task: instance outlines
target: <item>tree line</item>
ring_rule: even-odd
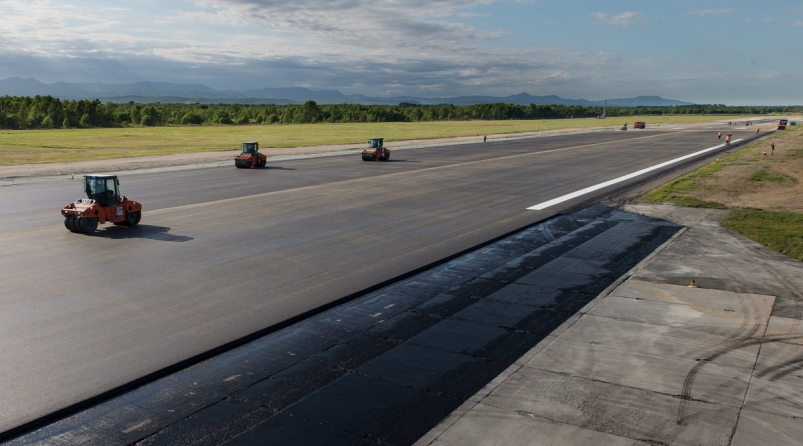
[[[386,105],[333,104],[319,105],[314,101],[308,101],[302,105],[177,104],[157,103],[150,104],[101,102],[100,100],[62,100],[49,96],[22,97],[0,96],[0,129],[99,128],[153,126],[280,124],[386,122],[454,121],[465,120],[522,120],[594,117],[602,114],[602,107],[592,107],[557,105],[517,105],[500,103],[459,106],[449,104],[427,105],[404,103],[394,106]],[[726,106],[722,104],[663,107],[608,107],[605,114],[609,117],[643,115],[727,114],[800,114],[803,110],[802,106]]]

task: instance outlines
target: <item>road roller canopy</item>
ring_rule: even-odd
[[[369,148],[379,149],[383,148],[383,138],[373,138],[369,139]]]
[[[105,206],[120,203],[119,185],[119,181],[116,176],[110,175],[98,175],[94,176],[84,176],[84,188],[88,198],[96,200],[101,206]]]
[[[242,145],[242,152],[245,153],[254,154],[258,152],[258,142],[244,142]]]

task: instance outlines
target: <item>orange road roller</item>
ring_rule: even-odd
[[[140,222],[142,205],[125,197],[120,195],[118,177],[111,175],[84,176],[84,188],[87,198],[80,198],[62,209],[65,227],[72,232],[81,233],[94,233],[99,225],[109,222],[119,226],[134,226]]]
[[[363,161],[372,161],[381,160],[385,161],[389,160],[390,155],[390,151],[383,146],[383,138],[370,138],[369,141],[369,147],[361,152],[361,156]]]
[[[235,158],[235,166],[239,168],[262,167],[266,166],[267,159],[266,155],[259,153],[259,149],[258,142],[246,142],[241,145],[242,153]]]

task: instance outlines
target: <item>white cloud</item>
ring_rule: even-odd
[[[600,25],[619,26],[626,28],[642,24],[647,22],[648,18],[645,14],[637,12],[628,11],[613,15],[600,12],[593,13],[592,16],[596,24]]]
[[[798,21],[794,22],[793,26],[798,27],[803,27],[803,21]]]
[[[686,15],[694,15],[702,17],[704,16],[721,15],[733,14],[736,10],[731,8],[725,9],[715,9],[697,10],[693,10],[686,13]]]
[[[294,2],[262,0],[199,0],[194,3],[171,3],[159,10],[83,6],[52,0],[0,0],[0,30],[0,77],[33,76],[43,81],[75,80],[125,82],[144,80],[204,82],[223,88],[243,88],[304,85],[367,94],[420,94],[428,91],[446,95],[480,91],[491,94],[562,84],[570,77],[573,82],[599,82],[598,66],[606,66],[613,76],[623,61],[617,55],[534,47],[503,47],[496,43],[507,35],[507,30],[480,30],[461,22],[461,14],[474,14],[474,7],[505,0],[298,0]]]

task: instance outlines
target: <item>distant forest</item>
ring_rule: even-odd
[[[532,105],[524,106],[500,103],[461,106],[449,105],[423,105],[403,103],[396,106],[345,104],[318,105],[313,100],[301,105],[168,104],[102,103],[98,100],[61,100],[50,96],[20,97],[0,96],[0,129],[100,128],[154,126],[225,125],[329,123],[389,122],[451,121],[466,120],[524,120],[593,117],[603,114],[602,107],[592,107],[553,105]],[[605,114],[609,117],[641,115],[730,114],[790,114],[803,112],[802,106],[729,106],[716,104],[666,107],[608,107]]]

